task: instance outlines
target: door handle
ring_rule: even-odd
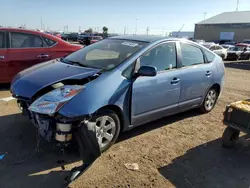
[[[50,56],[46,54],[45,54],[41,54],[36,57],[41,58],[46,58]]]
[[[211,76],[212,72],[211,71],[207,71],[205,75],[208,77]]]
[[[4,56],[0,56],[0,59],[4,59],[5,57]]]
[[[171,84],[176,84],[180,82],[180,79],[178,78],[173,78],[173,81],[172,79]]]

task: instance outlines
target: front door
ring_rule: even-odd
[[[206,63],[203,53],[199,47],[188,43],[180,42],[181,61],[182,67],[179,72],[180,72],[181,92],[179,104],[179,107],[181,111],[198,106],[200,105],[207,90],[211,86],[213,75],[213,70],[212,63]]]
[[[133,84],[132,95],[132,125],[138,125],[155,120],[172,113],[175,113],[178,108],[178,105],[180,93],[180,86],[179,73],[177,68],[176,47],[175,42],[169,42],[158,45],[150,50],[140,57],[140,66],[148,65],[153,66],[157,68],[157,75],[153,77],[140,77],[135,80]]]
[[[49,59],[49,53],[48,48],[44,48],[43,40],[40,36],[27,33],[15,32],[11,32],[10,35],[10,48],[8,51],[8,55],[10,63],[11,75],[11,77],[13,77],[19,72],[23,70],[36,64],[40,63]]]
[[[10,81],[10,78],[8,64],[9,62],[8,61],[6,45],[6,41],[5,32],[1,31],[0,32],[0,83],[6,83]]]

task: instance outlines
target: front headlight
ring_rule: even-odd
[[[81,91],[84,87],[85,86],[73,85],[65,85],[46,94],[41,97],[35,101],[30,105],[29,110],[35,112],[43,114],[53,114],[56,112],[64,105]]]

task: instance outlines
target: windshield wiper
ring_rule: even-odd
[[[68,63],[76,65],[83,67],[89,67],[89,66],[81,64],[80,62],[71,61],[64,58],[62,58],[59,60],[65,63]]]

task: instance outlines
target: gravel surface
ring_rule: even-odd
[[[242,135],[239,142],[235,148],[229,150],[221,147],[221,136],[225,128],[222,123],[223,113],[226,104],[235,101],[249,98],[250,86],[249,82],[250,76],[247,65],[231,63],[225,63],[227,67],[235,67],[233,68],[226,68],[226,73],[225,86],[222,95],[215,108],[211,113],[202,115],[195,111],[191,111],[168,117],[152,123],[141,126],[121,135],[118,142],[100,157],[86,173],[69,186],[73,188],[84,187],[104,188],[119,187],[193,187],[197,188],[201,187],[206,188],[224,187],[231,188],[235,187],[248,188],[250,184],[250,175],[249,171],[250,167],[249,159],[250,155],[250,146],[247,141],[248,135]],[[62,187],[63,180],[68,173],[68,170],[74,166],[80,164],[77,154],[66,152],[65,160],[67,164],[64,172],[56,161],[62,158],[60,153],[54,145],[41,140],[40,143],[40,152],[33,155],[36,145],[36,131],[26,118],[21,116],[14,100],[7,102],[0,102],[0,153],[8,152],[7,156],[0,162],[0,188],[24,187],[26,188],[41,187],[52,188]],[[138,163],[140,169],[136,171],[129,170],[125,167],[125,163]],[[8,97],[6,88],[1,90],[0,96]],[[14,164],[25,159],[23,163],[19,164]]]

